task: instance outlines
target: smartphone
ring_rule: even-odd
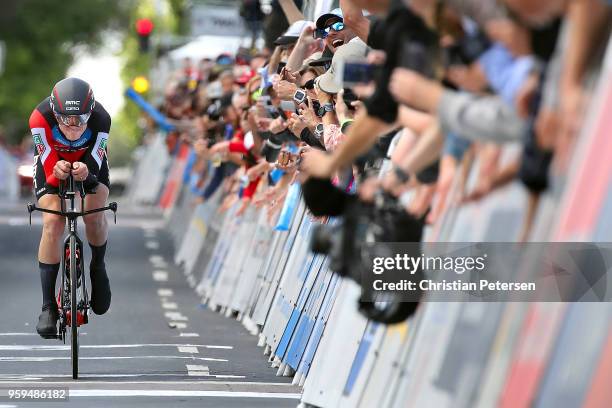
[[[297,113],[296,107],[294,102],[290,101],[282,100],[279,105],[280,110],[284,113],[286,118],[290,118],[292,114]]]
[[[286,65],[286,62],[279,62],[277,69],[277,74],[281,75]]]
[[[348,88],[360,84],[367,84],[374,80],[374,72],[375,66],[363,61],[354,61],[356,62],[345,61],[342,68],[339,72],[343,72],[340,79],[339,77],[339,81],[343,87]]]

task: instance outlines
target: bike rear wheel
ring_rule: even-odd
[[[79,352],[78,333],[78,310],[77,287],[78,278],[77,273],[77,261],[76,257],[77,247],[76,236],[71,236],[69,240],[70,272],[70,290],[71,334],[71,351],[72,373],[73,379],[78,379],[78,356]]]

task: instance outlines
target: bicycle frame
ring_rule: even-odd
[[[77,226],[77,218],[88,215],[109,210],[113,212],[116,225],[117,202],[111,202],[105,207],[84,211],[86,193],[81,182],[75,182],[71,174],[65,182],[60,182],[60,188],[58,194],[60,201],[60,211],[41,208],[31,203],[27,204],[31,225],[32,211],[38,211],[65,217],[68,222],[68,234],[64,240],[62,258],[62,280],[59,299],[60,325],[58,339],[65,341],[66,335],[66,326],[70,323],[71,331],[71,357],[73,368],[73,379],[78,379],[78,341],[79,311],[81,312],[82,322],[87,323],[89,305],[84,268],[83,243],[78,235]],[[77,251],[80,247],[80,257],[81,285],[78,284],[77,267]],[[81,210],[77,211],[75,204],[77,192],[81,199]],[[70,282],[66,282],[67,274],[67,260],[69,264]],[[77,288],[80,288],[80,296],[77,295]],[[66,209],[66,200],[70,202]]]

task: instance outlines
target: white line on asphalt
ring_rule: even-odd
[[[160,282],[164,282],[168,280],[168,272],[164,271],[154,271],[152,275],[154,280]]]
[[[0,408],[17,408],[17,405],[1,405],[0,403]]]
[[[159,243],[156,241],[147,241],[145,245],[147,249],[155,250],[159,249]]]
[[[242,379],[246,378],[245,376],[235,375],[213,375],[214,377],[219,378],[231,379],[233,378],[238,379]]]
[[[144,226],[163,227],[164,222],[163,220],[157,221],[150,221],[135,219],[130,219],[125,217],[125,215],[121,218],[120,225],[122,228],[133,227],[140,228]],[[18,226],[29,225],[29,217],[22,217],[0,216],[0,225],[8,224],[10,226]],[[42,225],[42,219],[37,217],[36,218],[32,217],[32,226],[38,226]],[[109,218],[111,220],[113,219]]]
[[[165,312],[165,317],[173,321],[187,321],[189,320],[188,317],[187,317],[183,315],[179,312]]]
[[[245,385],[249,386],[272,387],[276,388],[279,387],[291,388],[296,387],[289,383],[272,383],[260,382],[238,381],[226,382],[202,380],[194,380],[188,381],[184,380],[176,381],[156,380],[134,381],[127,381],[119,383],[115,381],[86,381],[90,378],[95,380],[99,378],[119,378],[123,377],[127,378],[142,377],[174,377],[179,376],[184,377],[185,373],[149,373],[127,374],[91,374],[89,375],[80,373],[79,378],[78,385],[92,384],[103,385],[122,385],[145,384],[173,385],[188,386],[202,386],[207,385],[215,387],[232,386],[232,387]],[[71,374],[34,374],[30,375],[22,374],[2,374],[0,377],[0,383],[4,386],[8,384],[19,384],[23,381],[33,381],[29,378],[67,378],[69,381],[45,381],[45,386],[68,383],[72,385],[75,385]],[[9,377],[11,379],[3,379]]]
[[[160,297],[168,297],[173,295],[173,290],[165,288],[161,288],[163,289],[158,289],[158,291],[157,292]]]
[[[186,364],[186,367],[188,371],[209,371],[209,367],[208,366],[200,365],[196,365]]]
[[[210,349],[233,349],[233,346],[210,345],[202,344],[191,344],[169,343],[152,343],[150,344],[119,344],[97,345],[80,345],[80,348],[85,349],[105,349],[128,348],[162,347],[176,347],[181,346],[198,347]],[[61,351],[70,350],[70,346],[66,345],[0,345],[0,351]]]
[[[182,353],[187,353],[198,354],[199,352],[197,347],[191,346],[178,346],[178,351]]]
[[[190,287],[193,288],[194,288],[196,284],[196,280],[193,275],[189,275],[187,278],[187,281]]]
[[[199,337],[199,334],[197,333],[181,333],[180,332],[179,337]]]
[[[34,336],[39,337],[38,333],[32,332],[8,332],[6,333],[0,333],[0,336]],[[87,333],[86,332],[80,333],[82,332],[79,332],[79,336],[83,335],[87,335]]]
[[[296,393],[281,393],[259,392],[242,392],[220,391],[206,391],[164,390],[132,390],[102,389],[79,390],[74,389],[69,391],[69,397],[140,397],[144,396],[169,397],[213,397],[246,398],[264,398],[287,399],[300,399],[302,394]]]
[[[153,264],[166,263],[166,262],[162,256],[158,255],[153,255],[149,257],[149,261]]]
[[[172,321],[168,323],[168,326],[171,328],[179,329],[183,329],[187,328],[187,324],[182,322],[178,322]]]
[[[13,218],[9,218],[8,221],[8,225],[11,226],[20,226],[27,225],[29,222],[30,221],[25,218],[19,217],[15,217]]]
[[[186,367],[188,372],[188,376],[211,376],[208,366],[200,365],[193,365],[187,364]]]
[[[212,345],[207,347],[207,348],[212,349],[233,349],[233,346],[223,346]]]
[[[177,303],[171,302],[163,302],[162,304],[162,308],[167,309],[176,309],[178,308]]]
[[[191,359],[203,361],[210,361],[227,362],[227,359],[210,358],[187,356],[111,356],[89,357],[83,357],[79,356],[79,360],[112,360],[117,359],[117,360],[140,359]],[[47,362],[57,360],[68,360],[72,357],[67,356],[57,357],[8,357],[0,356],[0,361],[15,362]]]

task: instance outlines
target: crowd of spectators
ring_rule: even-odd
[[[274,50],[242,50],[234,55],[221,55],[215,60],[204,59],[195,66],[189,59],[167,87],[163,112],[178,125],[169,137],[170,143],[192,143],[194,155],[190,163],[191,187],[200,202],[210,199],[217,189],[224,189],[224,209],[240,200],[240,215],[250,206],[265,207],[271,221],[279,212],[291,183],[327,178],[339,189],[368,201],[380,190],[397,197],[409,214],[434,224],[449,206],[476,201],[518,178],[530,193],[520,240],[528,239],[539,195],[548,188],[551,161],[565,166],[573,151],[610,35],[612,3],[604,0],[392,0],[384,1],[340,0],[340,7],[309,21],[290,18],[290,27],[274,41]],[[522,144],[521,154],[509,162],[499,160],[504,143]],[[466,183],[468,170],[475,161],[479,163],[478,181],[472,186]],[[286,2],[280,2],[288,17],[292,16]],[[451,188],[459,178],[460,188]]]

